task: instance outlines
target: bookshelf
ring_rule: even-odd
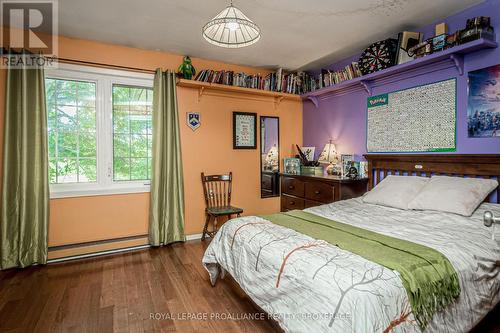
[[[483,39],[479,39],[468,43],[456,46],[446,50],[438,52],[398,65],[379,71],[337,84],[319,89],[300,96],[304,100],[310,100],[317,108],[319,105],[319,100],[329,97],[345,93],[352,90],[363,89],[370,95],[372,94],[372,88],[373,82],[380,79],[407,73],[410,71],[420,69],[438,62],[449,60],[456,68],[459,75],[463,75],[464,71],[464,55],[477,51],[485,49],[497,48],[497,43],[493,41]]]
[[[212,83],[197,81],[194,80],[178,79],[176,86],[197,89],[198,91],[198,101],[200,101],[203,95],[207,94],[207,92],[214,92],[224,94],[243,94],[257,97],[261,97],[264,99],[270,99],[274,101],[276,107],[278,107],[282,100],[286,99],[300,101],[302,96],[296,94],[292,94],[270,91],[252,88],[248,88],[235,86]]]

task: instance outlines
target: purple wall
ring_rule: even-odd
[[[338,96],[330,96],[324,100],[320,100],[318,109],[309,101],[304,101],[303,124],[303,146],[316,146],[320,152],[329,139],[333,139],[340,153],[361,155],[366,153],[366,113],[367,93],[363,90],[358,90]],[[396,78],[383,79],[374,83],[373,95],[381,94],[452,78],[457,78],[457,148],[456,153],[500,153],[500,138],[468,138],[467,129],[467,72],[479,69],[500,63],[500,47],[496,49],[479,51],[465,56],[464,75],[460,76],[450,62],[444,62],[418,72],[406,73]],[[500,0],[488,0],[482,3],[455,15],[434,23],[438,23],[445,21],[448,25],[448,31],[452,32],[465,27],[466,19],[478,16],[490,16],[497,36],[497,43],[500,35]],[[339,68],[358,59],[359,54],[329,66],[329,68]],[[435,24],[433,24],[418,30],[424,33],[424,38],[433,37]]]

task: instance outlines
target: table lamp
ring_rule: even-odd
[[[340,169],[338,165],[339,159],[339,157],[337,153],[335,145],[331,142],[333,141],[331,139],[325,146],[318,159],[318,162],[323,163],[328,163],[329,165],[326,169],[327,174],[332,175],[336,175],[340,174]]]
[[[279,153],[278,149],[275,144],[274,146],[270,148],[265,158],[266,167],[271,170],[274,171],[278,168]]]

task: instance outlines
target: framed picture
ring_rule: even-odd
[[[257,137],[256,133],[257,123],[257,117],[256,113],[238,112],[233,112],[233,149],[256,149],[257,143]]]
[[[500,138],[500,98],[500,64],[475,71],[469,72],[469,83],[468,106],[467,116],[468,126],[468,136],[474,138],[491,138],[493,137]]]
[[[354,155],[350,154],[342,154],[341,157],[341,163],[342,169],[341,176],[344,177],[349,173],[349,169],[351,165],[352,164],[348,163],[354,160]]]
[[[284,171],[286,174],[290,174],[295,175],[300,174],[300,159],[296,158],[284,158]]]
[[[301,151],[303,152],[306,157],[308,161],[314,161],[315,147],[301,147]]]

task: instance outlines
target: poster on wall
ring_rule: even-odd
[[[456,80],[452,79],[375,96],[369,97],[367,101],[367,151],[372,153],[379,152],[439,152],[456,150]]]
[[[233,149],[256,149],[256,133],[257,117],[256,113],[238,112],[233,112]]]
[[[467,120],[468,118],[468,136],[477,138],[494,137],[500,138],[500,64],[470,72],[468,78],[469,84]]]

